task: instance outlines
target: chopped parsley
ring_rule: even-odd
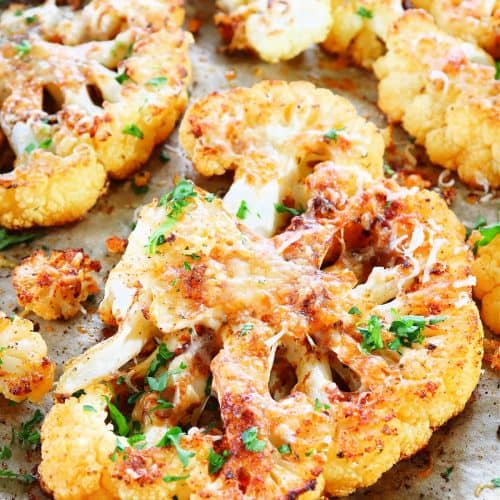
[[[241,220],[243,220],[247,217],[249,210],[248,203],[244,200],[242,200],[238,209],[236,213],[236,217]]]
[[[168,361],[174,357],[174,353],[169,350],[165,343],[160,343],[158,347],[158,352],[157,350],[156,356],[151,363],[148,369],[147,374],[149,376],[154,376],[160,367],[165,365],[167,361]]]
[[[500,488],[500,477],[496,478],[494,478],[490,481],[492,485],[496,488]]]
[[[121,85],[126,81],[130,79],[130,78],[125,71],[122,73],[118,74],[115,78],[116,81]]]
[[[167,401],[160,398],[156,400],[157,405],[151,410],[154,411],[168,409],[174,408],[174,404],[168,401]]]
[[[266,442],[257,438],[258,434],[258,430],[255,426],[247,429],[242,433],[241,438],[246,450],[253,452],[259,452],[263,451],[266,445]]]
[[[85,390],[84,389],[80,389],[71,394],[71,397],[79,398],[81,396],[86,394]]]
[[[185,479],[189,478],[190,474],[187,474],[183,476],[178,476],[168,475],[163,477],[163,481],[167,483],[185,480]]]
[[[291,454],[291,449],[290,445],[285,443],[285,444],[280,445],[277,449],[279,453],[283,455],[290,454]]]
[[[495,74],[495,78],[496,80],[500,80],[500,60],[496,60],[498,61],[495,61],[495,70],[496,70]]]
[[[386,163],[384,163],[383,166],[383,170],[385,175],[389,177],[391,177],[395,175],[396,173],[391,167],[391,166]]]
[[[50,147],[53,141],[52,142],[52,138],[48,138],[39,143],[38,147],[46,150]]]
[[[144,391],[139,391],[129,396],[127,400],[127,404],[132,405],[134,405],[144,393]]]
[[[152,391],[161,392],[165,390],[167,386],[168,377],[182,373],[188,366],[182,362],[178,368],[168,371],[164,372],[158,378],[147,376],[146,381]]]
[[[106,403],[108,408],[111,420],[113,424],[114,428],[118,435],[122,436],[126,436],[129,432],[130,428],[126,418],[121,412],[110,400],[106,395],[105,397]]]
[[[159,157],[162,163],[166,163],[170,162],[170,158],[164,150],[161,150],[160,153]]]
[[[208,455],[209,470],[209,474],[216,474],[223,466],[227,460],[231,453],[227,450],[223,450],[222,454],[218,454],[215,450],[211,448]]]
[[[314,407],[315,411],[319,411],[326,410],[330,409],[331,407],[329,404],[323,403],[317,398],[316,397]]]
[[[156,87],[161,86],[167,83],[168,80],[167,77],[161,76],[156,77],[152,78],[145,83],[148,85],[154,86]]]
[[[207,397],[211,395],[212,390],[213,376],[214,375],[210,374],[207,379],[204,392]]]
[[[8,347],[3,346],[1,347],[0,348],[0,355],[8,349]],[[3,362],[0,356],[0,367],[3,363]]]
[[[475,242],[473,249],[474,254],[477,253],[478,248],[487,245],[492,242],[495,237],[500,234],[500,223],[496,223],[491,225],[480,227],[478,229],[482,237],[481,239]]]
[[[143,445],[138,445],[138,443],[140,443],[146,440],[146,438],[144,434],[140,433],[134,435],[127,438],[130,446],[132,446],[138,448]]]
[[[253,330],[254,326],[254,325],[250,323],[247,323],[243,325],[240,331],[240,336],[244,336],[248,333]]]
[[[187,261],[184,261],[183,264],[183,268],[188,271],[191,271],[192,269],[190,265]]]
[[[136,124],[127,124],[121,131],[125,134],[130,135],[139,139],[143,139],[144,138],[144,134]]]
[[[35,15],[29,15],[31,16],[26,16],[25,21],[28,24],[32,24],[37,21],[37,16]]]
[[[29,40],[23,40],[18,44],[14,45],[14,47],[17,53],[22,57],[23,57],[29,54],[31,50],[31,44],[27,41]]]
[[[14,12],[14,16],[19,17],[21,17],[23,13],[23,10],[21,9],[19,9]]]
[[[477,216],[477,217],[471,226],[466,227],[466,238],[467,240],[470,236],[473,230],[476,230],[487,225],[487,221],[485,217],[481,214]]]
[[[446,480],[446,482],[449,482],[451,473],[453,472],[454,468],[453,466],[449,466],[451,467],[447,467],[440,475],[442,478]]]
[[[0,448],[0,460],[4,460],[9,459],[12,457],[12,452],[10,448],[6,446],[4,446]]]
[[[296,216],[300,215],[306,211],[301,207],[297,209],[290,207],[280,203],[277,203],[274,205],[276,212],[281,213],[288,213],[292,215],[292,216]]]
[[[24,150],[27,154],[31,154],[35,149],[43,149],[48,150],[50,146],[51,146],[53,141],[51,137],[42,141],[37,145],[33,143],[28,144],[25,148]]]
[[[205,195],[204,199],[206,199],[204,200],[210,203],[214,201],[215,197],[215,195],[211,193],[210,193],[206,195]]]
[[[13,431],[13,438],[17,438],[22,446],[29,449],[33,449],[37,448],[40,444],[40,434],[36,426],[43,421],[43,415],[40,410],[36,410],[32,417],[27,421],[21,424],[21,427],[19,431]]]
[[[362,314],[361,310],[358,307],[354,306],[349,309],[348,314],[354,315],[358,315],[361,316]]]
[[[363,340],[361,344],[361,348],[366,352],[370,352],[384,347],[384,345],[381,333],[382,329],[382,324],[379,318],[375,315],[371,315],[367,323],[366,327],[357,327],[358,331],[362,334]]]
[[[83,410],[86,412],[97,412],[97,411],[93,406],[89,405],[83,405]]]
[[[165,243],[165,238],[164,233],[174,227],[182,214],[184,208],[188,205],[192,198],[197,196],[192,183],[186,180],[181,180],[174,188],[171,192],[161,197],[157,206],[165,206],[167,210],[166,220],[158,229],[153,232],[149,239],[148,246],[148,254],[155,254],[157,246]]]
[[[367,9],[363,6],[360,6],[357,11],[356,14],[366,19],[372,19],[373,17],[373,12]]]
[[[22,474],[13,472],[9,470],[0,470],[0,479],[14,479],[19,481],[25,484],[31,484],[36,481],[36,479],[34,475],[30,474]]]
[[[345,130],[345,127],[343,127],[339,129],[335,129],[333,128],[329,130],[329,131],[325,133],[323,137],[326,139],[335,141],[336,142],[338,138],[338,132]]]
[[[186,435],[180,427],[176,426],[171,428],[167,431],[159,442],[156,446],[159,447],[163,447],[173,445],[175,448],[179,459],[184,467],[188,465],[190,458],[195,457],[195,452],[183,449],[180,444],[181,438]]]

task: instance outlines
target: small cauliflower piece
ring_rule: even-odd
[[[239,88],[212,94],[192,105],[185,115],[180,127],[180,141],[196,169],[205,176],[219,175],[229,170],[235,170],[234,182],[224,198],[224,205],[228,211],[238,216],[241,222],[263,236],[271,236],[286,220],[286,215],[276,210],[276,204],[283,204],[300,209],[307,201],[307,189],[303,181],[317,163],[329,160],[346,167],[354,165],[361,166],[376,178],[382,176],[384,142],[381,135],[375,126],[359,116],[353,105],[343,98],[306,82],[263,81],[250,88]],[[221,108],[225,114],[220,118]]]
[[[39,402],[48,391],[52,390],[55,366],[47,357],[47,346],[39,333],[33,331],[33,326],[32,322],[14,315],[9,317],[0,312],[0,393],[7,399],[18,402],[28,399],[33,402]]]
[[[401,0],[361,0],[357,1],[331,0],[332,16],[333,21],[331,30],[326,40],[322,43],[322,47],[329,52],[349,55],[355,63],[369,69],[378,58],[385,53],[385,43],[388,31],[392,24],[402,13],[403,9]]]
[[[374,68],[379,81],[379,93],[378,104],[392,122],[401,122],[403,126],[427,152],[432,162],[457,172],[460,178],[469,185],[496,188],[500,186],[500,81],[495,80],[495,68],[489,55],[477,47],[449,35],[437,28],[429,14],[421,10],[409,10],[394,25],[387,38],[388,53],[375,63]]]
[[[484,246],[479,246],[477,249],[476,257],[472,265],[472,272],[477,281],[474,290],[474,294],[481,302],[481,316],[486,326],[496,334],[500,334],[500,235],[495,237],[491,242]],[[480,233],[474,230],[468,242],[473,245],[481,239]]]
[[[24,260],[13,270],[13,282],[18,301],[24,308],[47,320],[66,319],[72,318],[82,309],[81,302],[85,301],[89,296],[98,292],[99,288],[91,273],[100,270],[100,262],[91,259],[82,249],[67,249],[63,251],[53,250],[48,257],[43,250],[38,250]]]
[[[149,2],[134,0],[118,2],[94,0],[83,9],[74,12],[65,7],[59,8],[52,2],[29,10],[40,22],[29,24],[23,21],[23,32],[16,31],[8,22],[12,17],[25,18],[9,11],[0,18],[0,30],[6,39],[0,50],[0,73],[4,98],[0,110],[0,126],[15,155],[12,169],[0,175],[0,224],[10,228],[58,225],[79,219],[93,206],[106,187],[107,177],[122,179],[132,174],[148,159],[155,145],[166,140],[187,103],[187,88],[191,73],[187,50],[193,38],[179,27],[179,4],[176,0]],[[59,35],[48,36],[51,30],[43,27],[52,25]],[[149,22],[157,12],[157,22]]]
[[[262,60],[273,63],[293,58],[312,45],[325,39],[331,26],[330,0],[282,0],[278,1],[256,0],[217,0],[217,7],[221,10],[215,16],[215,21],[223,40],[227,45],[229,50],[243,50],[255,52]]]
[[[500,58],[500,0],[469,0],[465,1],[447,0],[411,0],[414,6],[428,11],[434,18],[440,28],[452,35],[482,47],[495,58]]]

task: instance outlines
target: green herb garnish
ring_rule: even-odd
[[[366,352],[371,352],[377,349],[380,349],[384,347],[383,340],[381,334],[382,328],[382,324],[380,320],[377,316],[371,315],[367,323],[367,327],[357,327],[358,331],[362,334],[363,338],[361,345],[362,349]]]
[[[477,253],[478,248],[487,245],[492,242],[495,237],[500,234],[500,223],[496,223],[488,226],[483,226],[478,229],[482,237],[481,239],[475,242],[473,249],[474,254]]]
[[[168,475],[163,477],[163,481],[167,483],[178,481],[181,481],[186,479],[189,478],[190,474],[187,474],[183,476],[178,476]]]
[[[342,129],[330,129],[329,131],[324,134],[324,138],[329,139],[327,140],[332,140],[336,142],[338,138],[338,132],[345,130],[345,127],[340,128]]]
[[[122,436],[126,436],[129,432],[130,428],[126,418],[121,412],[110,400],[106,395],[105,397],[106,403],[108,408],[111,420],[113,424],[114,428],[118,435]]]
[[[276,212],[281,213],[288,213],[292,215],[292,216],[296,216],[300,215],[306,211],[302,208],[302,207],[298,209],[292,208],[280,203],[276,203],[275,206],[274,204]]]
[[[115,78],[116,81],[121,85],[126,81],[130,79],[130,78],[125,71],[122,73],[118,74]]]
[[[265,441],[257,439],[258,431],[257,427],[250,427],[243,432],[241,438],[247,451],[255,452],[259,452],[263,451],[266,445]]]
[[[290,454],[291,454],[291,448],[289,444],[281,444],[277,449],[279,453],[283,455]]]
[[[242,200],[238,209],[236,213],[236,217],[241,220],[243,220],[247,217],[249,210],[248,203],[244,200]]]
[[[215,474],[222,468],[224,464],[227,460],[231,453],[227,450],[223,450],[222,454],[218,454],[214,449],[210,449],[208,454],[209,470],[209,474]]]
[[[154,376],[159,368],[165,365],[167,361],[168,361],[174,357],[174,353],[169,350],[165,343],[159,343],[158,350],[154,359],[151,363],[149,367],[147,372],[147,376]]]
[[[180,444],[181,438],[186,435],[181,428],[176,426],[171,428],[167,431],[159,442],[156,446],[159,447],[163,447],[171,445],[175,447],[177,454],[183,466],[185,467],[189,464],[189,459],[195,456],[195,453],[191,451],[183,449]]]
[[[145,83],[148,85],[154,86],[156,87],[161,86],[167,83],[168,80],[167,77],[161,76],[157,77],[152,78]]]
[[[144,138],[144,134],[136,124],[127,124],[121,131],[125,134],[133,136],[139,139],[143,139]]]
[[[31,474],[22,474],[13,472],[9,470],[0,470],[0,478],[5,479],[14,479],[19,481],[25,484],[31,484],[36,481],[36,477]]]
[[[349,309],[348,314],[354,315],[358,315],[361,316],[362,314],[361,310],[356,306],[354,306]]]
[[[29,40],[23,40],[18,44],[14,45],[14,47],[17,53],[22,57],[23,57],[29,54],[31,50],[31,44],[27,41]]]
[[[357,11],[356,14],[366,19],[372,19],[373,17],[373,12],[367,9],[363,6],[360,6]]]

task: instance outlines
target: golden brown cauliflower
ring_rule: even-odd
[[[28,399],[34,402],[39,402],[47,392],[52,389],[54,374],[54,364],[47,358],[47,347],[41,335],[33,331],[33,325],[30,321],[14,315],[8,317],[0,311],[0,393],[7,399],[18,402]]]
[[[13,271],[13,282],[18,301],[24,308],[47,320],[68,319],[74,316],[82,309],[81,302],[85,301],[91,295],[100,290],[91,272],[100,270],[100,262],[91,259],[82,249],[67,249],[63,251],[55,250],[48,256],[42,250],[38,250],[24,260]]]
[[[227,210],[240,218],[244,224],[265,237],[272,235],[286,220],[284,205],[299,208],[306,205],[307,190],[303,181],[317,162],[330,160],[345,166],[354,165],[361,166],[374,176],[382,176],[384,142],[381,135],[374,125],[360,117],[351,103],[325,89],[320,89],[307,82],[262,81],[250,88],[238,88],[210,95],[194,104],[186,113],[180,127],[180,141],[197,170],[205,176],[219,175],[229,170],[235,170],[234,182],[223,200]],[[222,108],[225,119],[219,119]]]
[[[138,10],[146,1],[131,0],[116,2],[95,0],[69,17],[51,2],[40,8],[40,24],[23,22],[25,33],[14,32],[0,47],[1,100],[0,125],[15,155],[13,167],[0,175],[0,225],[13,228],[62,224],[82,217],[94,204],[105,188],[107,176],[123,179],[139,168],[148,158],[154,146],[166,139],[187,103],[187,86],[190,79],[190,68],[187,51],[192,38],[179,27],[178,0],[155,1],[145,10]],[[61,45],[58,36],[44,40],[44,26],[52,21],[60,31],[62,39],[72,45]],[[0,21],[0,28],[6,36],[9,32],[8,12]],[[153,17],[156,11],[158,22],[141,27],[141,22]],[[68,40],[61,34],[68,32]]]
[[[293,58],[312,45],[325,39],[331,26],[330,0],[274,0],[217,0],[217,7],[221,10],[215,16],[215,22],[223,39],[229,50],[244,50],[254,52],[263,60],[269,62],[276,62]]]
[[[478,245],[478,242],[485,242],[484,238],[478,230],[472,233],[469,243],[477,250],[476,257],[472,266],[472,271],[477,281],[474,291],[475,296],[481,301],[481,316],[486,326],[496,334],[500,334],[500,225],[497,224],[492,226],[487,226],[479,230],[484,233],[499,234],[486,244]]]
[[[465,1],[449,0],[412,0],[413,5],[426,10],[431,13],[439,27],[454,36],[481,46],[495,58],[500,58],[500,0],[469,0]]]
[[[300,495],[312,499],[323,495],[343,495],[374,482],[393,464],[425,446],[433,430],[461,410],[479,379],[482,353],[482,328],[471,294],[470,255],[461,224],[436,193],[399,187],[394,181],[372,177],[365,168],[322,161],[307,178],[309,193],[306,213],[294,219],[288,229],[271,240],[254,234],[223,208],[222,202],[183,179],[170,193],[143,208],[122,259],[110,274],[101,308],[102,319],[119,327],[116,334],[68,363],[56,389],[62,397],[84,389],[87,394],[54,406],[42,428],[42,463],[39,470],[43,486],[56,498],[200,498],[275,499]],[[72,463],[61,475],[61,464]]]
[[[366,68],[371,68],[376,59],[385,53],[385,43],[388,31],[392,24],[402,13],[403,9],[401,0],[361,0],[355,1],[331,0],[332,16],[333,20],[331,31],[321,46],[327,51],[340,54],[347,54],[353,59],[355,63]]]
[[[481,49],[446,34],[436,27],[429,14],[421,10],[409,10],[397,21],[389,33],[387,41],[388,52],[374,64],[375,73],[380,81],[378,104],[392,122],[400,122],[417,143],[423,145],[432,161],[448,169],[455,170],[464,182],[471,185],[496,188],[500,186],[500,81],[494,80],[495,70],[491,58]]]

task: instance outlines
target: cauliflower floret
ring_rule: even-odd
[[[67,249],[63,251],[55,250],[48,256],[41,250],[36,251],[17,266],[13,273],[13,282],[17,295],[18,302],[28,310],[47,320],[68,319],[76,315],[82,308],[80,303],[99,290],[97,283],[91,273],[100,270],[100,262],[91,260],[81,249]]]
[[[47,347],[40,334],[33,331],[33,325],[30,321],[14,315],[9,317],[0,312],[0,394],[13,401],[20,402],[26,399],[35,402],[39,402],[47,392],[52,389],[54,374],[54,364],[47,358]]]
[[[498,340],[488,339],[484,338],[484,348],[485,352],[484,355],[484,359],[491,369],[500,372],[500,343]]]
[[[342,54],[346,53],[351,56],[355,63],[366,68],[371,68],[373,64],[385,51],[385,44],[387,33],[391,25],[402,13],[403,9],[401,0],[361,0],[357,1],[331,0],[333,22],[331,31],[322,46],[326,51]]]
[[[474,291],[475,296],[481,301],[481,316],[486,326],[496,334],[500,334],[500,235],[494,237],[492,241],[484,246],[478,246],[476,257],[472,266],[472,272],[477,281]],[[478,231],[474,231],[468,242],[472,245],[483,239]]]
[[[239,88],[212,94],[196,103],[186,112],[180,127],[180,141],[197,170],[205,176],[219,175],[228,170],[235,170],[234,182],[224,198],[224,205],[232,213],[237,215],[243,223],[261,235],[270,236],[285,222],[286,216],[277,204],[300,207],[305,205],[307,194],[303,180],[316,164],[329,159],[345,166],[353,165],[362,166],[375,177],[382,176],[384,140],[376,127],[359,116],[351,103],[325,89],[319,89],[306,82],[263,81],[250,88]],[[220,109],[224,109],[224,117],[220,118]]]
[[[155,32],[151,26],[143,28],[135,26],[118,33],[107,24],[114,19],[123,19],[116,13],[106,16],[109,0],[100,6],[98,18],[77,14],[71,18],[81,36],[75,42],[84,42],[92,30],[102,30],[94,37],[103,40],[71,46],[41,39],[35,25],[20,41],[19,36],[1,46],[0,65],[4,97],[0,111],[0,125],[16,157],[12,171],[0,175],[0,224],[10,228],[61,224],[81,218],[93,205],[105,189],[107,176],[120,179],[129,176],[145,162],[156,144],[165,140],[174,127],[187,102],[187,88],[190,78],[188,50],[192,37],[174,24],[168,24]],[[118,4],[132,10],[137,3],[131,0]],[[166,9],[171,2],[162,1],[155,4]],[[125,16],[119,29],[128,27]],[[158,19],[165,19],[163,9]],[[81,13],[92,6],[92,1]],[[60,21],[66,26],[69,20]]]
[[[183,179],[168,194],[143,208],[122,259],[110,273],[100,311],[103,319],[119,327],[116,335],[93,347],[67,365],[56,389],[61,398],[84,388],[87,394],[54,406],[42,429],[41,483],[56,498],[88,497],[99,498],[239,498],[244,488],[246,498],[282,498],[301,492],[310,499],[326,494],[343,495],[374,482],[397,461],[416,452],[428,442],[433,430],[462,409],[478,381],[481,367],[482,331],[477,310],[471,297],[470,250],[464,242],[464,228],[437,193],[402,188],[393,181],[371,176],[366,167],[330,162],[319,163],[307,178],[307,210],[280,235],[270,239],[255,235],[223,208],[222,202]],[[59,464],[71,462],[79,465],[61,477]],[[82,439],[73,447],[60,439],[76,439]],[[106,425],[107,412],[116,432]],[[106,413],[104,395],[112,399]],[[89,468],[88,481],[78,479]]]
[[[282,0],[278,1],[256,0],[217,0],[217,6],[222,12],[215,14],[215,22],[229,50],[248,50],[257,53],[260,58],[268,62],[276,62],[293,58],[312,45],[325,39],[331,26],[330,0],[310,0],[306,3],[302,0]]]
[[[477,186],[489,185],[494,188],[500,187],[500,81],[494,80],[495,70],[491,58],[481,49],[446,34],[436,27],[430,15],[421,10],[409,10],[397,21],[389,33],[387,42],[388,52],[374,64],[375,72],[380,81],[378,104],[392,122],[401,122],[404,128],[415,138],[417,143],[423,145],[432,161],[448,169],[455,170],[465,183]]]
[[[495,58],[500,58],[500,0],[470,0],[466,1],[446,0],[412,0],[413,5],[426,10],[431,13],[439,27],[452,35],[481,46]]]

